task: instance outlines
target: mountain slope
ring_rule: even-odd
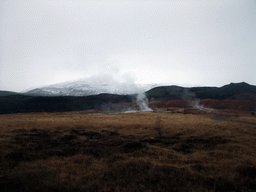
[[[134,96],[124,95],[102,94],[96,95],[81,97],[69,96],[58,96],[53,97],[49,96],[45,97],[41,96],[10,96],[0,97],[0,114],[16,113],[39,112],[54,112],[73,111],[77,111],[93,109],[102,109],[102,107],[106,108],[109,105],[119,103],[117,104],[132,102]]]
[[[155,86],[157,86],[152,84],[144,85],[138,85],[126,83],[111,82],[97,81],[92,81],[83,80],[79,81],[69,82],[57,84],[34,89],[26,92],[23,94],[34,96],[82,96],[95,95],[103,93],[116,94],[122,95],[133,94],[140,92],[144,92],[149,89]]]
[[[150,99],[152,98],[157,99],[177,99],[181,98],[182,94],[183,93],[185,88],[184,87],[176,86],[158,86],[160,87],[155,87],[146,92],[146,96]]]
[[[4,91],[0,90],[0,96],[6,96],[15,95],[19,95],[20,93],[9,91]]]
[[[84,92],[83,89],[93,91],[93,88],[99,88],[94,90],[96,92],[100,90],[108,92],[114,91],[115,92],[129,90],[125,87],[117,90],[114,89],[110,90],[106,89],[112,86],[110,84],[93,86],[96,84],[85,87],[83,83],[77,84],[76,82],[76,87],[72,88],[72,83],[67,86],[66,84],[60,86],[60,92],[56,91],[56,85],[53,87],[46,87],[43,89],[35,89],[36,93],[40,95],[46,94],[48,96],[34,96],[5,91],[0,91],[0,114],[30,112],[51,112],[74,111],[93,109],[110,110],[122,110],[124,108],[128,108],[136,102],[136,95],[99,94],[87,96],[49,96],[50,93],[55,94],[78,94],[93,93],[91,92]],[[231,83],[218,88],[219,87],[195,87],[189,88],[177,86],[162,86],[154,87],[145,93],[149,100],[158,100],[165,103],[160,103],[158,105],[169,106],[184,104],[184,102],[179,102],[200,99],[203,105],[215,108],[220,108],[222,109],[227,108],[247,110],[255,111],[256,91],[256,87],[243,82],[241,83]],[[142,91],[139,88],[129,87],[136,91]],[[80,85],[80,92],[76,91]]]
[[[248,83],[242,82],[240,83],[231,83],[227,85],[225,85],[219,88],[217,87],[196,87],[188,88],[176,86],[166,86],[156,87],[146,92],[146,94],[149,99],[164,100],[181,99],[185,99],[192,100],[196,98],[199,99],[234,99],[241,100],[256,99],[256,86],[247,84]]]

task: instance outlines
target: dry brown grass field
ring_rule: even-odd
[[[78,113],[33,113],[0,115],[0,187],[1,191],[153,191],[256,191],[256,116],[227,116],[224,121],[213,120],[214,114],[157,113],[153,112],[118,114],[92,114],[76,112]]]

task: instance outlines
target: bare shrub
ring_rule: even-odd
[[[154,127],[154,128],[157,132],[159,136],[160,140],[162,136],[162,130],[163,126],[162,121],[160,117],[157,117],[156,120]]]

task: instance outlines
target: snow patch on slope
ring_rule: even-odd
[[[144,92],[158,85],[156,84],[140,84],[128,83],[116,82],[110,79],[110,81],[100,79],[100,80],[93,79],[91,78],[92,79],[81,80],[70,82],[65,82],[34,89],[26,92],[26,94],[32,95],[51,96],[82,96],[95,95],[103,93],[117,94],[122,95],[131,94],[135,94],[140,92]]]

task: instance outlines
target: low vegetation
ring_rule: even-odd
[[[0,115],[0,185],[1,191],[256,191],[256,122],[254,116],[239,116],[225,117],[225,121],[220,121],[211,114],[156,113],[158,112],[116,114],[92,114],[78,113],[31,113]]]
[[[256,110],[256,99],[246,100],[222,100],[209,99],[205,99],[198,101],[199,102],[197,103],[205,107],[213,109],[218,109],[224,110],[222,109],[232,110],[236,110],[251,112],[255,112]],[[165,108],[165,109],[170,107],[185,108],[191,108],[192,104],[193,104],[192,101],[180,99],[178,100],[171,100],[155,101],[151,101],[149,104],[150,107],[157,108]]]

